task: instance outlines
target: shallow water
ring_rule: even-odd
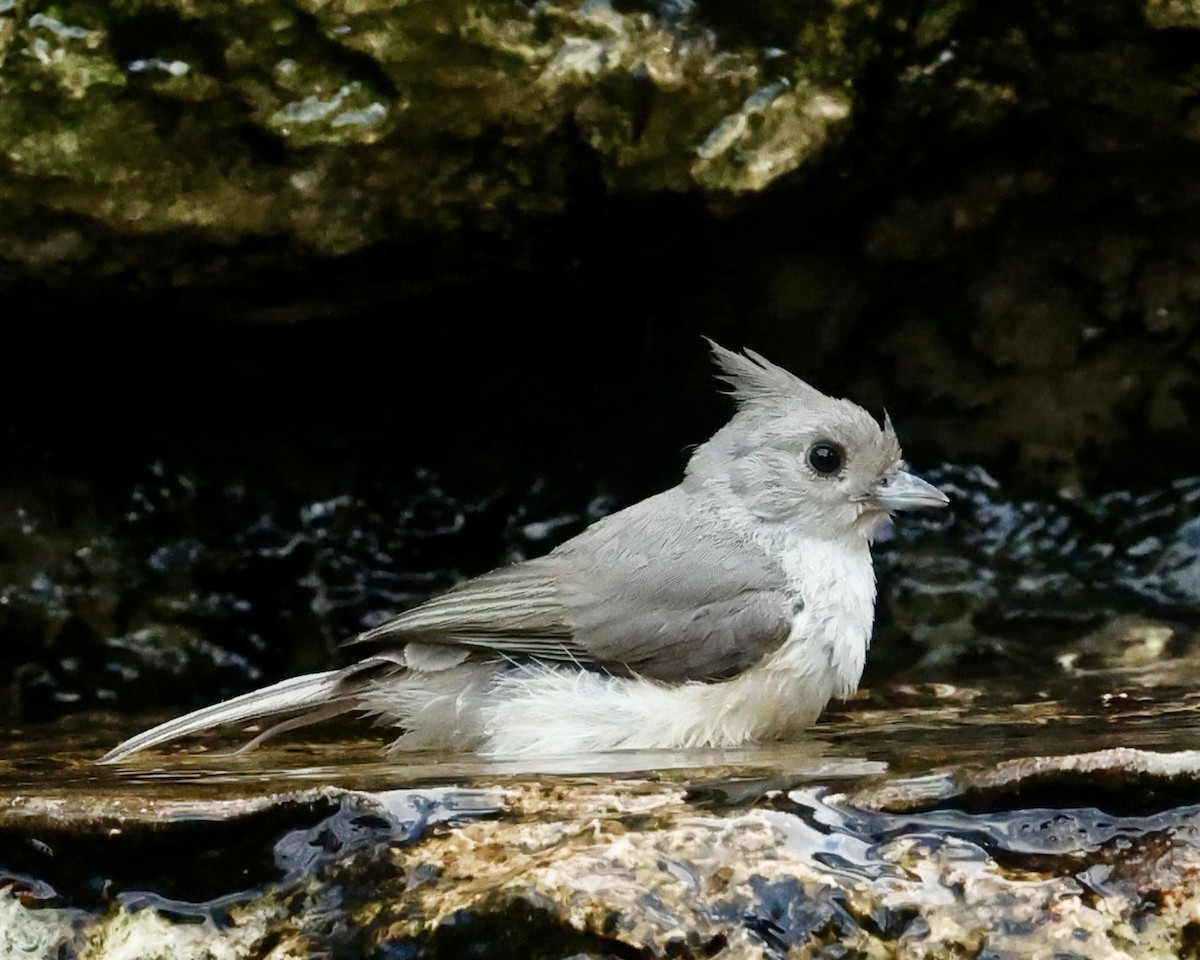
[[[656,777],[682,784],[715,783],[724,778],[766,778],[785,783],[865,781],[883,774],[893,777],[917,776],[946,765],[988,765],[1027,756],[1056,756],[1120,747],[1173,751],[1200,747],[1200,692],[1184,686],[1146,684],[1146,672],[1101,671],[1087,677],[1049,677],[1044,689],[991,689],[947,684],[897,685],[862,691],[854,701],[834,703],[805,740],[721,750],[635,751],[543,758],[484,758],[473,755],[423,752],[387,757],[385,731],[348,722],[311,733],[278,738],[248,752],[237,752],[243,740],[235,731],[225,731],[140,754],[120,764],[102,767],[93,762],[114,744],[162,717],[75,716],[50,724],[10,728],[0,732],[0,802],[31,794],[209,799],[251,796],[318,785],[374,790],[453,784],[470,786],[536,776],[572,778],[581,776]]]

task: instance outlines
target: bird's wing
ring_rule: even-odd
[[[574,640],[597,664],[622,666],[641,675],[669,682],[725,679],[748,668],[787,641],[799,604],[794,602],[781,566],[753,541],[736,533],[711,510],[710,502],[677,487],[602,520],[550,556],[562,557],[564,569],[558,584]]]
[[[355,641],[383,641],[462,645],[514,657],[536,657],[673,682],[722,679],[746,669],[786,641],[795,613],[782,570],[756,544],[732,535],[722,523],[692,502],[682,488],[675,488],[600,521],[543,558],[519,563],[470,580],[358,637]]]

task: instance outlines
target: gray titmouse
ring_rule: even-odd
[[[293,678],[167,722],[119,744],[102,761],[116,761],[142,749],[221,724],[269,719],[276,722],[258,738],[347,712],[374,715],[401,730],[391,749],[470,749],[496,756],[565,754],[613,749],[715,747],[794,737],[814,722],[832,697],[851,694],[860,680],[872,629],[875,594],[870,542],[892,512],[947,505],[944,493],[905,470],[894,429],[848,400],[830,398],[752,351],[737,354],[710,342],[716,362],[737,406],[731,420],[691,454],[682,483],[600,520],[543,557],[513,564],[472,579],[354,638],[366,656],[347,668]]]

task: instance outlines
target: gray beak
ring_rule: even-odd
[[[876,483],[869,498],[881,509],[889,513],[893,512],[924,508],[941,508],[949,505],[949,498],[935,486],[912,474],[902,470],[898,470],[884,477]]]

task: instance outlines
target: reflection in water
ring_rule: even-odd
[[[835,750],[826,739],[723,750],[625,751],[578,756],[502,759],[463,754],[415,752],[393,760],[384,755],[382,740],[346,740],[306,742],[270,742],[250,752],[237,752],[237,739],[210,750],[194,745],[147,752],[115,766],[99,766],[94,762],[110,740],[90,730],[63,730],[57,736],[30,738],[22,731],[12,731],[0,767],[0,795],[37,793],[129,794],[188,797],[243,796],[323,784],[359,790],[382,790],[405,786],[475,782],[534,776],[577,778],[592,775],[631,777],[663,774],[684,783],[691,773],[702,777],[706,771],[782,772],[799,780],[829,781],[870,776],[885,771],[885,763],[865,760]],[[50,758],[38,756],[49,747]]]

